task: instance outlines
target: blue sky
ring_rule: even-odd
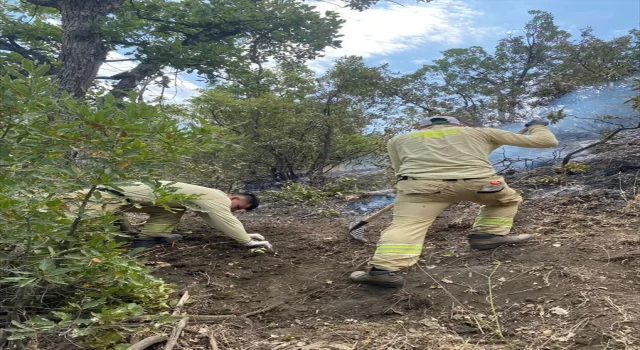
[[[393,41],[409,41],[408,47],[388,53],[371,51],[366,60],[369,64],[389,63],[392,69],[409,72],[414,70],[421,64],[440,56],[440,52],[452,48],[477,45],[492,49],[499,39],[505,36],[508,32],[521,30],[531,17],[526,11],[533,10],[548,11],[554,15],[556,24],[578,38],[581,28],[592,26],[597,37],[607,39],[626,34],[630,29],[639,28],[640,16],[640,0],[453,0],[436,0],[427,4],[417,4],[412,1],[401,1],[407,11],[399,10],[400,6],[383,3],[375,7],[372,11],[385,11],[388,19],[376,23],[383,30],[392,30],[396,26],[413,28],[415,36],[409,30],[392,38]],[[433,30],[419,24],[437,19],[434,25],[438,30]],[[347,19],[346,27],[350,25],[349,21],[350,11],[344,11]],[[372,29],[363,24],[359,29],[363,31]],[[426,11],[434,7],[439,11]],[[366,12],[359,16],[367,17]],[[347,31],[346,35],[353,35]]]
[[[349,10],[336,5],[332,0],[315,3],[319,11],[333,10],[339,13],[346,22],[341,30],[343,43],[342,48],[326,50],[325,57],[309,62],[309,66],[319,74],[331,66],[335,59],[345,55],[362,55],[369,65],[388,63],[393,70],[407,73],[440,56],[440,52],[449,49],[477,45],[486,47],[490,52],[500,38],[511,32],[521,30],[531,17],[527,10],[543,10],[552,13],[561,29],[567,30],[577,39],[581,28],[592,26],[597,37],[608,39],[626,34],[629,30],[640,26],[640,0],[434,0],[427,4],[403,0],[397,1],[400,5],[384,1],[369,10],[361,12]],[[205,85],[194,75],[180,74],[177,90],[167,91],[166,96],[174,96],[172,102],[179,103],[196,94],[196,89]],[[133,62],[104,66],[101,75],[130,69]],[[150,98],[156,95],[159,89],[150,88],[145,97]],[[110,58],[121,58],[115,51]]]

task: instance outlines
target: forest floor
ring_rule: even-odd
[[[487,251],[470,251],[465,237],[479,208],[471,202],[453,205],[442,214],[429,231],[419,264],[406,272],[407,286],[401,290],[351,284],[347,278],[351,272],[365,267],[374,250],[379,232],[391,222],[390,213],[366,226],[368,244],[350,240],[347,234],[348,223],[356,218],[345,199],[335,199],[315,206],[265,199],[265,205],[253,212],[238,215],[248,231],[263,234],[276,247],[276,254],[255,255],[211,230],[195,216],[187,216],[178,228],[186,239],[172,247],[159,247],[144,253],[140,258],[155,268],[154,274],[175,285],[175,299],[187,290],[192,297],[183,311],[190,315],[239,315],[278,305],[264,312],[215,324],[189,323],[176,349],[211,349],[209,334],[213,334],[219,349],[287,350],[304,349],[640,349],[640,141],[636,140],[597,149],[597,153],[582,159],[589,169],[562,178],[553,168],[540,168],[507,176],[510,185],[522,191],[525,199],[516,218],[513,233],[532,233],[537,238],[530,243]],[[371,183],[376,174],[362,174],[362,182]]]

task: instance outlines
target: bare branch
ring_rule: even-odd
[[[107,63],[114,62],[124,62],[131,61],[135,61],[138,59],[133,59],[133,58],[131,59],[119,59],[107,60],[103,61]]]
[[[631,127],[622,127],[611,132],[608,136],[597,142],[591,144],[569,153],[565,156],[562,162],[563,167],[567,165],[571,159],[573,155],[584,151],[591,148],[605,143],[611,139],[617,134],[625,130],[629,130],[640,129],[640,122],[637,126]]]

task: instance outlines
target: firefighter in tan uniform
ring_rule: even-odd
[[[149,217],[143,227],[139,236],[134,241],[132,247],[149,247],[159,244],[170,243],[182,239],[181,235],[171,233],[177,226],[181,218],[188,208],[193,210],[211,227],[220,231],[225,235],[250,248],[262,248],[266,250],[273,251],[271,244],[258,234],[248,234],[241,223],[231,212],[238,210],[251,210],[259,206],[259,200],[255,195],[246,193],[238,194],[227,194],[219,190],[200,186],[177,182],[159,181],[160,185],[157,189],[140,182],[126,184],[111,188],[106,186],[99,186],[95,189],[101,194],[98,199],[91,198],[84,215],[88,217],[100,215],[104,212],[125,213],[147,213]],[[156,195],[160,190],[179,195],[195,196],[195,199],[183,199],[161,205],[156,202]],[[89,190],[83,190],[66,197],[77,201],[67,202],[70,212],[77,210],[78,198],[84,198]]]
[[[416,264],[420,256],[427,231],[438,215],[453,202],[471,201],[482,205],[468,237],[472,249],[492,249],[504,244],[521,242],[531,239],[533,235],[514,235],[508,236],[521,199],[519,192],[510,188],[502,177],[497,176],[488,158],[492,151],[504,145],[532,148],[545,148],[557,146],[558,142],[553,134],[546,128],[548,122],[537,118],[525,125],[530,135],[523,135],[492,128],[482,128],[464,127],[455,117],[437,116],[421,121],[419,130],[392,138],[388,143],[389,156],[398,179],[392,224],[382,232],[368,271],[354,271],[350,277],[352,281],[389,287],[402,287],[405,280],[398,274],[399,270]]]

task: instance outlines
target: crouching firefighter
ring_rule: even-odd
[[[272,245],[259,234],[247,234],[241,222],[231,213],[238,210],[252,210],[259,206],[259,200],[255,195],[247,193],[235,194],[227,194],[219,190],[185,183],[165,181],[159,181],[160,185],[157,190],[141,182],[118,185],[117,189],[99,185],[95,190],[100,192],[99,201],[92,196],[89,200],[85,209],[85,215],[89,217],[98,215],[102,212],[112,212],[122,218],[117,222],[123,231],[132,231],[123,213],[144,213],[149,215],[138,237],[133,240],[132,248],[146,248],[161,244],[169,244],[182,239],[181,235],[172,233],[179,223],[181,218],[188,209],[194,210],[209,226],[220,231],[225,235],[248,247],[273,251]],[[84,198],[89,190],[81,190],[65,196],[67,208],[72,212],[77,211],[78,199]],[[160,205],[155,202],[159,192],[166,192],[179,195],[185,195],[192,199],[182,199]]]
[[[390,287],[402,287],[405,282],[398,270],[417,264],[420,256],[427,231],[438,215],[454,202],[469,201],[480,204],[481,208],[468,235],[468,241],[472,249],[483,250],[492,249],[505,244],[524,242],[534,237],[527,234],[509,235],[518,206],[522,199],[519,192],[509,187],[502,176],[497,176],[488,158],[492,151],[504,145],[532,148],[545,148],[558,146],[555,136],[547,128],[548,122],[540,119],[535,119],[525,125],[526,129],[517,133],[491,128],[464,127],[455,117],[438,116],[421,120],[417,131],[394,137],[388,143],[388,153],[398,179],[392,224],[382,232],[374,255],[370,262],[370,270],[353,272],[349,278],[355,282]]]

